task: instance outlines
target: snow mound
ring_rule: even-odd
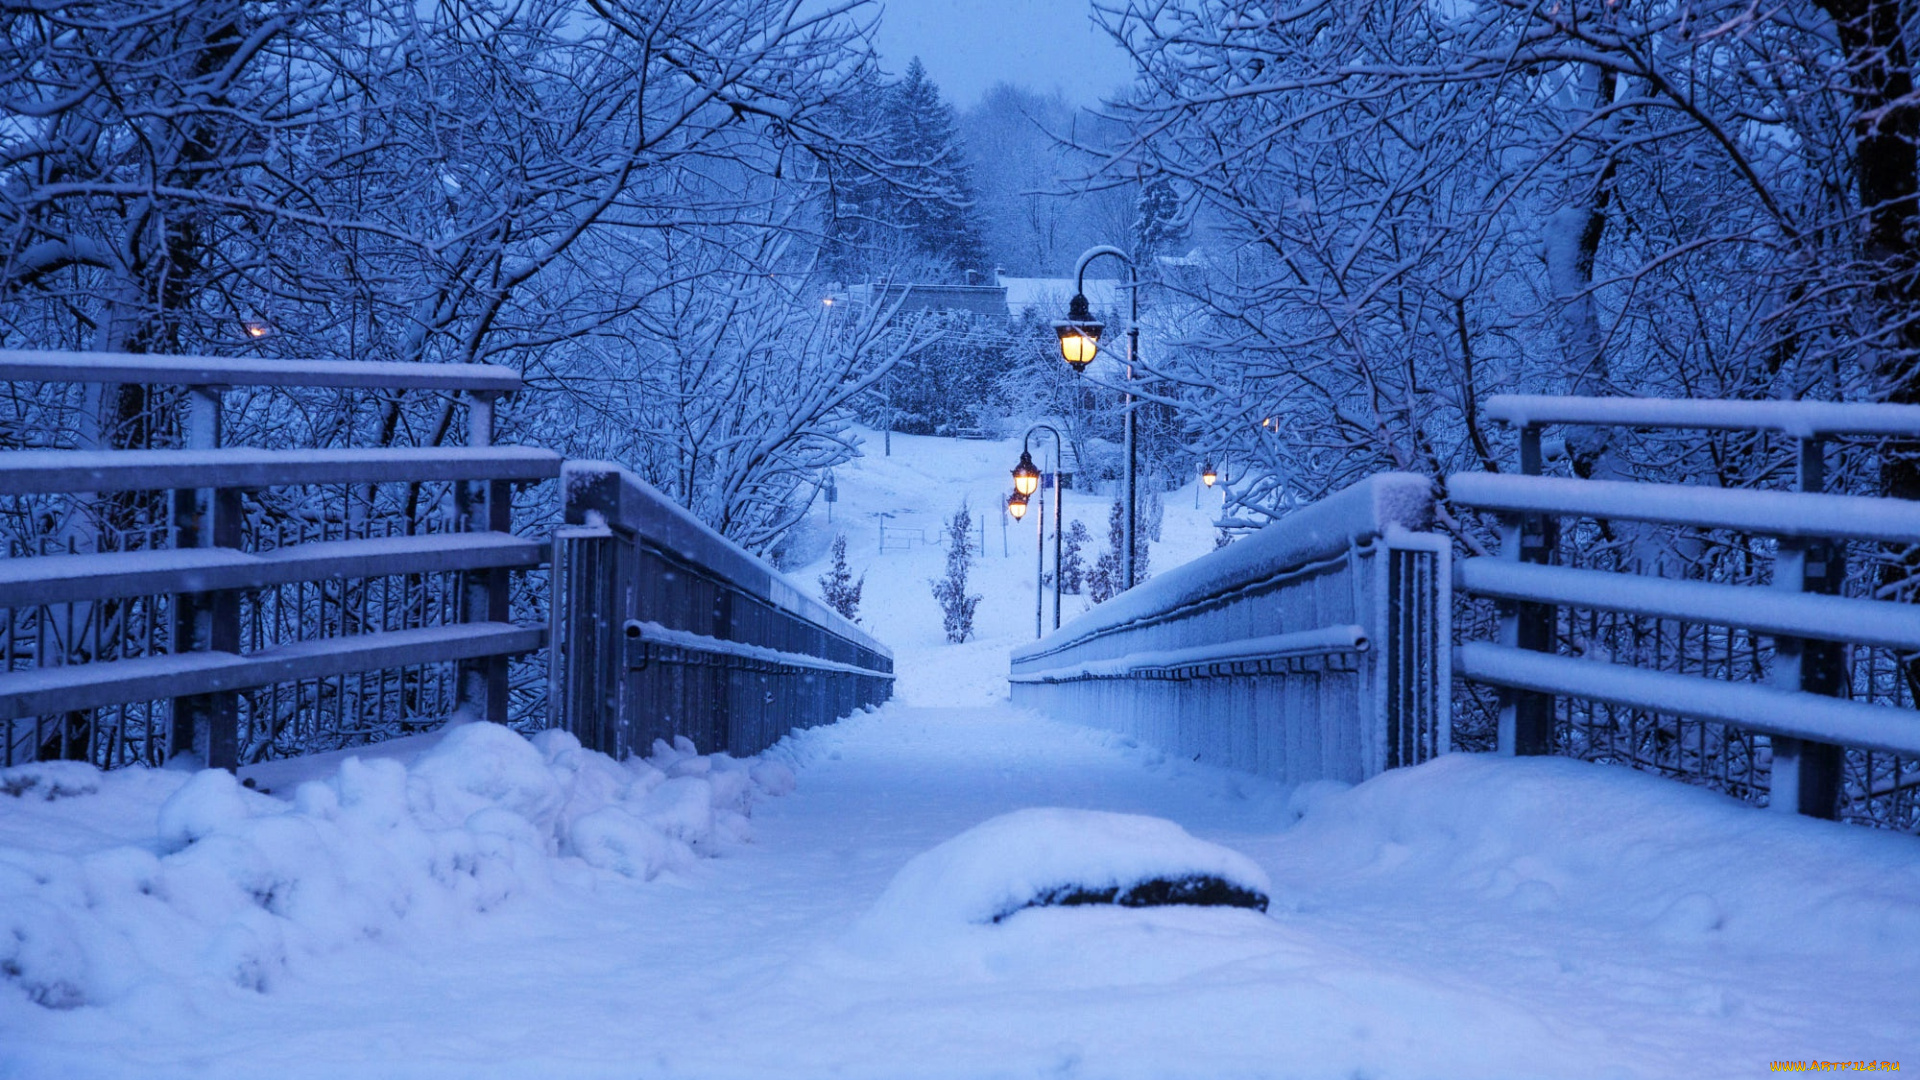
[[[391,759],[347,757],[330,776],[298,785],[289,802],[246,789],[224,770],[177,773],[136,769],[104,773],[75,763],[36,764],[0,771],[0,812],[14,819],[0,837],[0,989],[52,1009],[108,1004],[164,985],[182,994],[223,985],[268,993],[306,958],[326,955],[366,942],[452,930],[474,916],[595,877],[585,866],[645,881],[750,837],[747,815],[756,796],[791,791],[792,772],[722,755],[699,756],[690,743],[657,746],[654,758],[617,762],[558,730],[527,739],[500,725],[472,723],[455,727],[409,765]],[[116,835],[84,830],[89,823],[108,818],[147,823]]]
[[[1465,912],[1501,911],[1510,919],[1542,924],[1565,920],[1589,932],[1601,927],[1641,950],[1740,950],[1759,955],[1846,956],[1877,949],[1892,955],[1920,955],[1920,844],[1900,834],[1757,810],[1729,797],[1616,766],[1547,757],[1512,759],[1456,752],[1410,768],[1390,770],[1356,787],[1316,800],[1288,835],[1280,863],[1295,869],[1273,901],[1281,910],[1367,904],[1402,891],[1425,896],[1437,912],[1443,892]]]
[[[913,940],[947,928],[998,923],[1029,907],[1099,903],[1142,906],[1169,904],[1210,904],[1265,909],[1271,886],[1264,872],[1248,858],[1229,849],[1194,838],[1174,822],[1149,816],[1057,808],[1030,808],[995,817],[913,858],[900,870],[863,921],[856,935],[877,942]]]

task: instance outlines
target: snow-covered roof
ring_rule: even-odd
[[[1074,281],[1070,278],[1027,278],[999,276],[997,281],[1006,291],[1006,301],[1009,311],[1017,315],[1032,307],[1044,317],[1053,319],[1064,318],[1074,292]],[[1115,308],[1121,297],[1120,282],[1114,279],[1087,279],[1085,289],[1090,305],[1097,310]]]
[[[902,311],[918,311],[923,310],[953,312],[989,317],[1006,317],[1009,313],[1004,290],[994,286],[975,286],[867,283],[853,286],[848,291],[849,298],[855,303],[899,303]]]

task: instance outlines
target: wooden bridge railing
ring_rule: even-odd
[[[1465,679],[1499,688],[1498,747],[1508,754],[1575,753],[1700,779],[1703,762],[1744,752],[1769,784],[1772,806],[1832,818],[1841,804],[1913,789],[1920,780],[1920,711],[1876,701],[1911,700],[1910,679],[1889,680],[1909,688],[1886,694],[1854,650],[1888,650],[1905,666],[1920,649],[1920,605],[1842,594],[1848,541],[1885,545],[1920,545],[1920,503],[1827,493],[1825,444],[1843,436],[1920,438],[1920,407],[1819,403],[1508,397],[1488,399],[1487,414],[1520,429],[1518,474],[1462,473],[1447,480],[1455,504],[1497,512],[1504,523],[1501,555],[1460,561],[1456,587],[1498,604],[1498,640],[1462,642],[1453,669]],[[1798,490],[1772,491],[1543,476],[1542,429],[1553,424],[1768,432],[1794,440]],[[1648,522],[1696,533],[1771,538],[1772,586],[1755,587],[1725,579],[1681,580],[1574,565],[1581,545],[1561,540],[1570,522]],[[1643,720],[1665,716],[1699,723],[1697,750],[1676,726]],[[1607,625],[1580,613],[1612,613]],[[1674,764],[1681,750],[1691,753],[1691,764]]]
[[[1234,544],[1148,581],[1013,653],[1010,677],[1013,701],[1060,717],[1118,731],[1179,756],[1298,782],[1320,778],[1358,782],[1384,769],[1421,762],[1449,748],[1450,553],[1445,538],[1432,533],[1431,484],[1425,477],[1385,473],[1297,512]]]
[[[0,573],[0,766],[41,757],[76,758],[110,766],[192,751],[211,765],[230,768],[271,752],[276,737],[328,716],[343,739],[380,716],[428,717],[456,708],[499,721],[507,717],[506,659],[541,647],[545,628],[510,622],[507,573],[544,564],[547,545],[511,535],[511,485],[556,477],[561,458],[545,449],[491,446],[493,400],[520,387],[516,372],[489,366],[263,360],[0,351],[0,383],[144,384],[187,388],[181,447],[155,450],[16,449],[0,452],[0,495],[19,521],[65,523],[66,541],[43,535],[12,545]],[[460,448],[268,449],[225,445],[225,391],[246,386],[430,391],[465,395],[469,445]],[[341,538],[317,540],[262,531],[252,495],[272,488],[342,489],[345,503],[365,507],[379,484],[450,488],[454,514],[425,533],[410,519],[333,530]],[[85,524],[102,495],[168,493],[144,504],[161,522],[131,544]],[[418,672],[457,664],[452,702],[434,701]],[[375,700],[373,709],[346,706],[346,695]],[[243,694],[287,686],[287,695]]]

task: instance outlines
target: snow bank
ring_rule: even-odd
[[[181,994],[223,983],[268,993],[306,958],[431,927],[443,930],[517,900],[593,880],[592,867],[644,881],[750,837],[747,815],[755,796],[792,791],[794,775],[781,764],[701,755],[685,740],[623,763],[587,750],[565,731],[545,731],[530,741],[499,725],[472,723],[453,728],[412,762],[349,757],[327,778],[300,784],[288,802],[248,789],[224,771],[128,770],[104,773],[76,763],[43,763],[0,771],[0,993],[14,992],[51,1009],[107,1004],[162,988]]]
[[[1344,792],[1326,794],[1302,806],[1302,819],[1283,839],[1281,866],[1310,867],[1313,882],[1340,881],[1371,905],[1401,892],[1424,897],[1434,913],[1458,905],[1473,918],[1562,920],[1635,949],[1727,950],[1749,956],[1920,956],[1920,846],[1912,837],[1754,809],[1731,798],[1627,769],[1558,758],[1509,759],[1453,753],[1414,768],[1392,770]],[[1282,874],[1288,884],[1272,895],[1278,913],[1342,902],[1341,891],[1307,887],[1298,874]]]
[[[1058,902],[1073,894],[1116,889],[1123,897],[1130,888],[1147,883],[1215,879],[1264,899],[1272,889],[1265,873],[1249,859],[1229,849],[1194,838],[1173,821],[1140,815],[1057,808],[1030,808],[995,817],[913,858],[901,869],[855,931],[856,940],[873,946],[926,941],[973,926],[997,923],[1026,908]]]

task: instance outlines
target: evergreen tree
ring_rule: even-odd
[[[906,164],[909,195],[924,193],[924,197],[906,199],[898,208],[898,223],[912,235],[917,249],[959,271],[985,268],[980,231],[973,218],[974,198],[972,172],[961,150],[954,113],[916,55],[902,78],[892,89],[887,101],[888,143],[893,160]]]
[[[969,570],[973,551],[972,518],[965,501],[947,523],[948,542],[946,577],[930,580],[934,597],[943,610],[943,623],[947,639],[951,643],[963,643],[973,634],[973,616],[982,595],[967,593]]]
[[[852,621],[858,622],[857,613],[862,596],[864,581],[864,573],[857,582],[853,579],[846,561],[846,539],[843,533],[836,536],[831,548],[832,564],[828,572],[819,578],[824,601],[840,615]]]
[[[878,154],[870,167],[838,169],[833,178],[829,219],[826,224],[828,269],[844,282],[862,281],[879,274],[904,275],[922,283],[959,283],[968,269],[985,269],[986,257],[975,217],[972,174],[961,148],[954,114],[916,56],[901,79],[890,84],[871,71],[856,81],[842,108],[842,125],[863,132]]]
[[[1146,184],[1142,189],[1136,202],[1133,235],[1134,259],[1143,266],[1186,236],[1185,223],[1181,220],[1179,200],[1170,180],[1162,176]]]
[[[1064,535],[1060,570],[1062,591],[1078,596],[1082,591],[1088,574],[1084,559],[1083,551],[1091,536],[1082,521],[1073,520]]]
[[[1125,590],[1124,568],[1121,554],[1125,544],[1124,500],[1115,500],[1111,506],[1109,516],[1108,547],[1099,557],[1092,573],[1088,577],[1088,590],[1090,597],[1096,605]],[[1143,583],[1149,578],[1148,537],[1144,528],[1137,528],[1135,539],[1135,584]]]

